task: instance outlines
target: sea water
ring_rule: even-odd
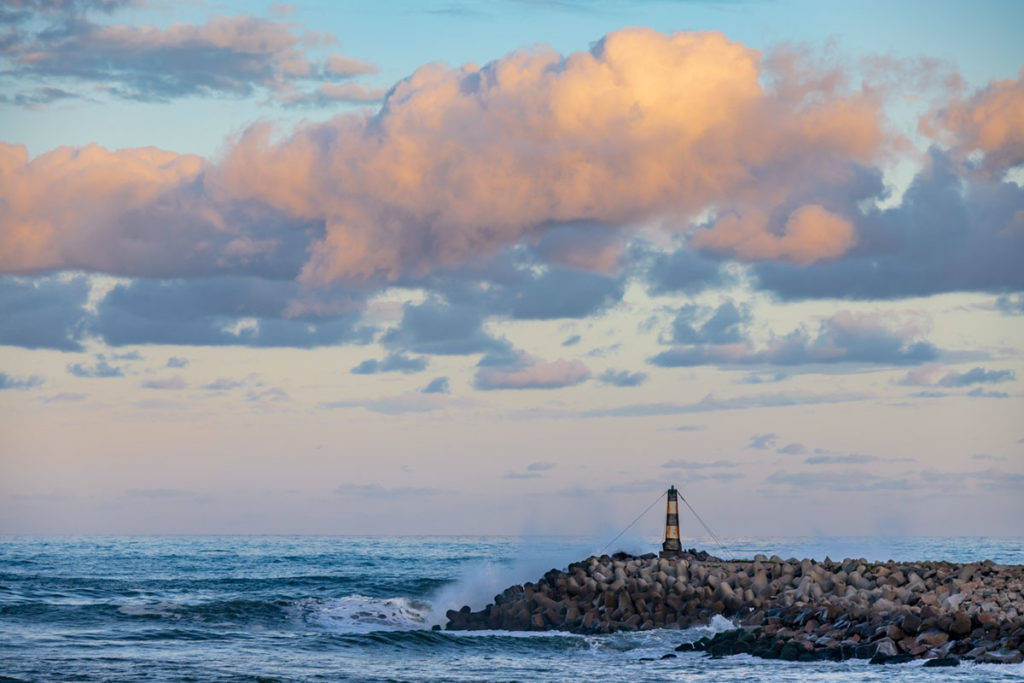
[[[967,665],[947,670],[923,669],[920,662],[881,667],[863,661],[803,663],[758,660],[745,655],[714,660],[693,651],[663,660],[678,644],[734,626],[720,616],[706,628],[595,635],[487,631],[454,633],[430,630],[444,621],[444,611],[467,604],[477,610],[510,584],[538,580],[544,572],[601,551],[601,543],[584,539],[468,537],[8,537],[0,537],[0,681],[638,681],[857,680],[861,681],[1024,680],[1024,665]],[[1024,564],[1024,538],[764,538],[724,540],[724,549],[700,539],[683,539],[684,546],[699,546],[721,556],[750,557],[758,553],[788,557],[972,561],[988,558],[1000,563]],[[647,552],[656,548],[656,539],[633,539],[608,550]]]

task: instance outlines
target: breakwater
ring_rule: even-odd
[[[813,561],[755,555],[754,560],[726,561],[692,549],[675,558],[620,555],[593,557],[547,573],[538,582],[508,587],[483,609],[474,613],[468,606],[447,612],[448,630],[558,630],[585,633],[684,628],[705,624],[717,614],[733,620],[740,629],[679,646],[679,650],[703,650],[714,656],[747,653],[766,658],[801,660],[865,658],[879,664],[929,658],[929,665],[956,665],[963,659],[994,663],[1020,663],[1024,658],[1024,566],[993,563],[904,562],[870,563],[860,559]]]

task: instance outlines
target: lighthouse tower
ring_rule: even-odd
[[[660,556],[665,558],[678,556],[681,551],[679,532],[678,507],[678,490],[672,485],[667,492],[667,504],[665,538]]]

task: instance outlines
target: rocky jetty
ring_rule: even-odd
[[[713,656],[747,653],[760,657],[799,660],[864,658],[880,664],[929,658],[928,666],[956,666],[962,659],[996,663],[1021,663],[1024,655],[1024,566],[999,565],[989,561],[967,564],[940,562],[870,563],[862,559],[813,561],[757,556],[751,561],[726,561],[691,549],[675,559],[654,556],[605,555],[574,563],[564,571],[551,569],[540,581],[509,587],[482,610],[474,613],[468,606],[447,612],[449,630],[559,630],[583,633],[607,633],[626,630],[675,629],[707,624],[715,614],[731,619],[739,628],[681,646],[677,650],[702,650]]]

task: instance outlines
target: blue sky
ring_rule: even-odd
[[[600,533],[618,527],[671,482],[733,535],[1019,533],[1024,485],[1024,432],[1019,427],[1024,329],[1024,90],[1020,3],[956,3],[592,2],[200,4],[81,1],[16,3],[3,10],[0,208],[0,532],[111,533]]]

